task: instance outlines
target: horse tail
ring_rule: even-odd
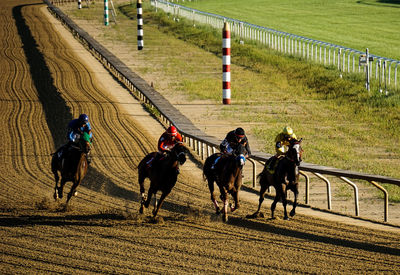
[[[55,153],[51,154],[52,156],[51,165],[51,169],[53,173],[53,174],[57,174],[58,169],[58,165],[57,160],[58,162],[57,155]]]
[[[207,175],[210,175],[211,173],[211,167],[213,163],[215,160],[215,156],[211,156],[207,158],[203,166],[203,180],[206,180],[207,179]]]
[[[261,186],[265,184],[267,184],[268,180],[268,177],[267,172],[268,172],[266,168],[264,168],[262,172],[257,175],[257,180],[258,178],[259,183]]]

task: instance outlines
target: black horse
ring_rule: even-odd
[[[188,150],[182,143],[177,143],[167,154],[158,160],[154,160],[150,168],[148,164],[147,164],[149,160],[155,156],[158,152],[153,152],[144,157],[138,165],[138,175],[139,173],[138,181],[140,186],[141,200],[140,213],[143,213],[145,207],[148,209],[153,193],[155,197],[158,191],[162,192],[161,196],[158,202],[156,201],[153,211],[153,216],[155,218],[164,200],[171,191],[176,183],[179,171],[179,166],[185,163]],[[150,178],[150,185],[146,198],[145,191],[144,182],[146,178]]]
[[[217,215],[221,212],[218,203],[215,198],[214,189],[214,182],[217,184],[220,190],[220,197],[224,205],[223,208],[223,220],[225,223],[228,219],[228,192],[233,197],[235,205],[230,207],[232,212],[239,208],[239,192],[242,182],[242,169],[245,162],[246,148],[240,144],[233,154],[226,154],[216,153],[208,157],[205,162],[203,169],[203,178],[207,180],[211,196],[211,199],[215,207]],[[215,163],[217,158],[219,158],[217,162]]]
[[[292,140],[290,143],[289,148],[285,156],[279,159],[275,169],[271,171],[268,166],[269,161],[268,160],[262,172],[258,175],[260,186],[260,193],[258,209],[251,217],[255,217],[260,214],[261,205],[264,200],[264,194],[269,186],[274,186],[276,193],[275,198],[271,206],[271,218],[274,218],[274,212],[278,201],[281,200],[284,208],[284,219],[287,220],[289,219],[286,208],[287,204],[287,190],[291,190],[294,194],[294,199],[293,208],[290,213],[291,218],[295,215],[295,209],[297,205],[299,178],[299,166],[302,160],[302,155],[303,151],[301,147],[301,139],[299,140]]]
[[[87,172],[88,166],[87,155],[91,149],[91,143],[89,135],[86,133],[84,133],[79,140],[77,144],[73,144],[64,149],[63,157],[60,160],[58,153],[61,148],[55,153],[53,155],[51,163],[51,169],[54,175],[55,179],[55,185],[54,198],[55,200],[63,198],[63,190],[65,183],[69,181],[73,182],[70,192],[68,194],[66,203],[68,204],[69,201],[73,195],[76,195],[76,190],[85,176]],[[59,173],[60,171],[61,177],[60,185],[58,185],[59,179]]]

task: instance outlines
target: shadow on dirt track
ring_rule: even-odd
[[[66,133],[65,131],[67,123],[74,118],[70,108],[54,84],[54,80],[43,56],[33,35],[22,14],[22,8],[26,6],[38,5],[42,5],[42,3],[35,4],[21,5],[13,8],[12,12],[20,38],[23,44],[23,49],[26,56],[33,82],[38,92],[38,97],[42,104],[48,126],[52,136],[55,146],[60,146],[66,142]],[[127,190],[116,185],[112,180],[101,173],[93,167],[90,167],[88,173],[83,181],[82,186],[86,187],[94,191],[105,190],[109,195],[130,200],[139,200],[138,193]]]
[[[22,8],[29,5],[15,6],[12,11],[15,20],[19,35],[23,44],[23,49],[26,56],[32,78],[38,92],[39,99],[43,106],[47,123],[54,140],[55,145],[60,145],[65,142],[66,134],[64,128],[72,118],[71,110],[54,85],[54,81],[49,69],[43,56],[39,49],[37,44],[22,14]]]
[[[90,226],[109,227],[113,225],[102,222],[105,220],[126,220],[125,216],[118,214],[91,214],[89,215],[72,215],[58,216],[38,215],[30,216],[26,215],[7,217],[0,217],[0,226],[5,227],[10,227],[33,226],[37,225],[60,226],[66,226],[70,225],[77,226]]]
[[[356,249],[360,249],[371,252],[375,252],[387,254],[392,255],[400,255],[400,249],[383,246],[362,242],[352,241],[353,240],[340,239],[336,236],[331,238],[332,237],[323,236],[309,232],[301,232],[296,230],[292,230],[285,228],[277,227],[271,224],[267,224],[256,220],[233,217],[231,217],[228,223],[232,225],[275,234],[282,236],[286,236],[290,238],[294,238],[308,240],[313,242],[317,242],[350,248]]]

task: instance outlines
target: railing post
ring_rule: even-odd
[[[358,189],[356,185],[348,179],[342,176],[340,177],[338,177],[353,187],[354,192],[355,206],[355,215],[358,216],[359,216],[359,204]]]
[[[256,179],[257,175],[255,174],[257,174],[256,169],[256,165],[255,161],[249,158],[248,160],[252,163],[253,167],[253,188],[257,187],[256,186]]]
[[[314,173],[315,175],[324,181],[325,181],[327,189],[327,197],[328,209],[331,210],[331,187],[330,182],[327,178],[322,175],[318,173]]]
[[[305,204],[308,205],[309,203],[309,178],[307,174],[301,171],[299,171],[300,175],[303,175],[305,179]]]
[[[384,188],[374,181],[370,181],[371,185],[372,184],[382,191],[384,195],[384,221],[387,222],[388,220],[388,203],[389,205],[388,197],[388,193]]]

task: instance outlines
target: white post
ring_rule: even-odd
[[[142,50],[144,45],[143,38],[143,27],[142,8],[142,0],[137,0],[137,31],[138,29],[137,36],[138,50]]]

